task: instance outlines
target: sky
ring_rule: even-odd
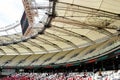
[[[24,11],[24,7],[22,1],[23,0],[1,0],[0,5],[0,36],[5,35],[13,34],[18,33],[22,31],[21,28],[21,26],[20,25],[14,29],[15,28],[5,31],[5,29],[9,27],[9,28],[14,26],[8,26],[10,25],[17,22],[20,22],[22,16]],[[38,10],[38,13],[41,13],[39,17],[37,16],[34,21],[36,25],[39,21],[37,20],[41,20],[43,16],[45,13],[43,10]],[[43,5],[47,4],[47,6],[49,2],[48,1],[50,0],[35,0],[37,4],[42,5]]]
[[[8,25],[17,22],[15,21],[20,21],[21,18],[23,13],[24,9],[22,2],[22,0],[1,0],[0,5],[0,28]],[[37,4],[38,3],[44,2],[43,3],[48,0],[36,0]]]
[[[20,21],[22,15],[24,10],[22,2],[22,0],[1,0],[0,5],[0,29],[5,27],[6,26],[16,22],[16,21]]]

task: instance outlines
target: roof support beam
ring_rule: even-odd
[[[46,36],[51,37],[55,39],[68,44],[69,45],[70,45],[75,48],[77,48],[79,47],[70,41],[60,37],[54,34],[50,33],[46,31],[45,34]]]
[[[16,66],[24,66],[20,64],[24,63],[27,58],[31,56],[32,55],[28,55],[28,56],[18,62]]]
[[[32,53],[34,54],[34,51],[33,51],[28,47],[21,43],[18,43],[19,46],[26,49]]]
[[[40,37],[36,37],[36,39],[41,41],[54,47],[61,51],[63,51],[61,47],[58,46],[58,45],[51,42],[46,39]]]
[[[79,50],[80,51],[76,53],[78,57],[80,55],[84,56],[83,52],[87,50],[87,48],[91,47],[89,46],[85,47],[83,49]],[[68,61],[69,62],[72,58],[76,58],[76,55],[75,57],[71,57]]]
[[[105,29],[97,28],[98,29],[93,29],[101,33],[111,37],[112,36],[114,36],[114,34]]]
[[[30,40],[27,42],[32,45],[41,49],[47,53],[49,53],[49,51],[45,48],[42,46],[41,46],[38,44]]]
[[[69,6],[73,6],[74,8],[74,6],[79,7],[79,11],[81,11],[81,13],[91,14],[94,15],[98,16],[102,16],[114,19],[116,19],[120,20],[120,15],[119,17],[120,14],[115,13],[102,10],[88,7],[78,5],[64,2],[56,2],[59,4],[64,4]],[[71,8],[73,11],[76,10],[71,7]],[[57,11],[57,6],[56,9]],[[65,10],[67,7],[64,9]],[[58,8],[59,8],[59,7],[58,6]],[[78,11],[78,10],[77,9],[77,11]]]
[[[62,32],[66,34],[69,34],[73,36],[81,39],[91,43],[94,44],[95,42],[89,38],[85,36],[74,32],[66,29],[64,29],[60,27],[53,25],[52,24],[53,29],[57,31]]]
[[[108,26],[111,24],[104,26],[98,26],[91,24],[90,24],[76,20],[70,19],[71,18],[62,17],[58,17],[52,20],[54,22],[59,22],[68,24],[76,26],[78,26],[84,29],[84,28],[87,29],[91,29],[91,27],[94,28],[100,28],[113,29],[118,29],[117,25],[116,27]],[[80,26],[81,25],[83,26]]]
[[[17,55],[14,56],[14,57],[9,60],[7,60],[4,64],[4,66],[8,66],[6,65],[13,61],[13,59],[17,57]]]
[[[0,52],[1,52],[6,55],[7,54],[4,50],[0,48]]]
[[[44,56],[46,54],[44,54],[40,55],[37,59],[35,59],[32,61],[31,62],[29,65],[29,66],[33,66],[33,63],[37,62],[40,58]]]
[[[59,53],[58,51],[57,53],[56,53],[50,57],[44,60],[40,65],[42,65],[46,62],[51,60],[52,58],[53,57]]]
[[[80,27],[83,29],[88,29],[100,32],[101,33],[109,36],[113,36],[114,35],[110,32],[104,29],[105,28],[106,28],[110,29],[108,28],[112,29],[110,27],[106,26],[102,27],[88,24],[75,20],[71,20],[73,19],[58,17],[60,18],[56,18],[52,21],[55,22],[59,22],[72,25],[79,27]],[[80,25],[81,25],[82,26],[80,26]]]
[[[6,46],[11,49],[17,53],[20,54],[20,52],[16,49],[18,48],[14,48],[14,47],[10,45]]]

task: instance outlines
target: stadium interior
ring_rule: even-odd
[[[24,8],[25,9],[21,18],[21,21],[15,23],[4,29],[0,29],[0,80],[120,80],[120,7],[120,0],[22,0]],[[19,33],[18,29],[21,25],[21,30]]]

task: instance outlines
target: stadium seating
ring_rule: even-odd
[[[99,75],[99,72],[94,73],[92,72],[69,72],[65,73],[67,72],[55,73],[16,73],[10,76],[5,77],[2,79],[0,80],[119,80],[120,78],[120,70],[116,72],[114,71],[102,71],[101,74],[103,75]]]

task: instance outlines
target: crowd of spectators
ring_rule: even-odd
[[[1,79],[0,80],[120,80],[120,70],[118,71],[104,71],[100,73],[99,71],[95,73],[91,72],[70,72],[68,73],[69,72],[54,73],[16,73],[9,76],[5,77]]]

